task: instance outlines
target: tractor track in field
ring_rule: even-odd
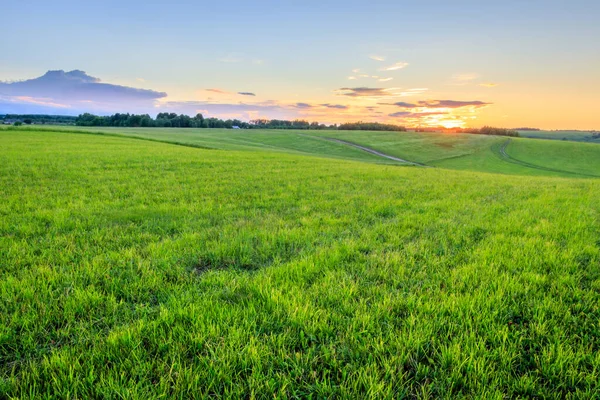
[[[530,168],[535,169],[552,172],[572,175],[583,176],[596,178],[600,178],[600,176],[557,169],[541,166],[517,159],[509,155],[506,151],[508,146],[513,140],[509,139],[504,142],[498,147],[492,145],[492,152],[496,153],[500,158],[507,162],[519,165]]]
[[[386,154],[374,149],[354,143],[349,141],[333,138],[312,136],[310,137],[315,138],[321,138],[321,139],[336,143],[347,145],[377,156],[406,164],[408,165],[424,167],[431,168],[430,166],[420,163],[404,159]]]

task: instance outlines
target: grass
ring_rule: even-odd
[[[555,140],[574,141],[579,142],[600,143],[600,137],[594,136],[593,132],[587,131],[566,131],[520,131],[520,135],[523,137],[529,138],[546,139]]]
[[[402,164],[329,139],[337,139],[364,146],[409,161],[447,169],[487,172],[517,175],[571,177],[600,177],[600,147],[589,143],[564,143],[518,138],[510,139],[508,146],[506,137],[465,134],[396,132],[341,131],[242,130],[150,128],[62,127],[59,130],[96,133],[114,136],[124,136],[213,149],[251,151],[263,151],[340,159],[397,165]],[[51,130],[57,127],[46,127]]]
[[[208,150],[127,138],[46,131],[0,130],[0,398],[187,398],[191,397],[500,398],[598,398],[600,394],[600,203],[600,180],[576,177],[520,176],[431,168],[402,167],[334,158],[301,156],[297,150]],[[506,149],[512,157],[540,157],[520,145],[530,141],[513,141]],[[513,168],[528,168],[502,160],[485,145],[482,153]],[[581,171],[583,163],[573,162],[572,171]]]

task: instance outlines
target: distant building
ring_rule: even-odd
[[[232,129],[242,129],[238,126],[232,126]]]

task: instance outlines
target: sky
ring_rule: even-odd
[[[247,120],[262,118],[303,119],[328,123],[363,120],[414,126],[476,127],[487,125],[513,128],[526,126],[544,129],[600,129],[600,23],[600,0],[440,1],[324,0],[284,1],[191,1],[122,0],[116,1],[22,0],[3,3],[0,41],[0,113],[46,113],[61,114],[130,112],[147,113],[170,112]]]

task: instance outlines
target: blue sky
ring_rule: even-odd
[[[91,2],[26,0],[3,5],[4,17],[0,32],[3,41],[0,59],[0,81],[36,78],[49,70],[82,70],[106,83],[167,92],[148,112],[165,109],[189,113],[200,111],[223,116],[238,114],[240,118],[289,116],[333,122],[344,120],[367,119],[413,124],[480,125],[486,123],[504,126],[533,125],[546,128],[573,128],[590,129],[600,127],[594,104],[600,104],[600,47],[596,42],[600,35],[600,1],[513,1],[493,2],[469,1],[313,1],[199,2],[117,1]],[[393,104],[403,100],[415,103],[447,100],[488,103],[485,107],[458,109],[433,109],[440,115],[406,116]],[[339,89],[360,87],[389,89],[385,105],[380,97],[351,97]],[[347,109],[319,109],[318,104],[339,104]],[[65,104],[75,113],[82,104]],[[314,105],[310,108],[293,108],[298,103]],[[431,113],[432,108],[421,108],[416,113]],[[240,96],[237,92],[252,92],[257,96]],[[402,68],[386,71],[390,66],[407,64]],[[244,114],[243,104],[255,111]]]

